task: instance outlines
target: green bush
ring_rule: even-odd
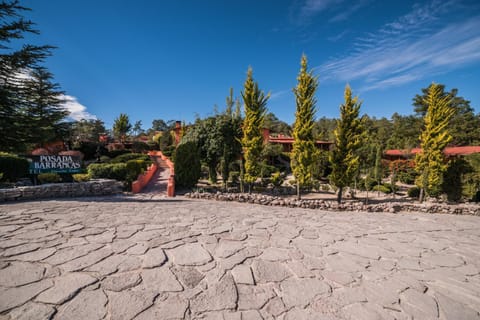
[[[278,187],[282,185],[284,181],[284,179],[281,173],[279,172],[274,172],[271,176],[271,180],[272,184],[276,187]]]
[[[87,169],[89,176],[93,179],[105,178],[106,179],[113,179],[121,181],[125,181],[127,174],[127,165],[124,163],[102,164],[98,164],[94,163],[89,165]]]
[[[358,188],[363,191],[371,191],[377,184],[378,186],[378,182],[370,176],[368,176],[366,177],[361,179],[358,184]]]
[[[262,178],[268,178],[274,173],[278,170],[277,169],[275,166],[269,165],[265,163],[262,163],[261,166],[261,172],[260,174]]]
[[[391,186],[387,185],[377,185],[375,186],[374,186],[372,190],[374,191],[378,191],[388,194],[392,192]]]
[[[411,185],[415,183],[415,180],[418,175],[414,169],[413,169],[410,168],[405,171],[400,171],[397,173],[398,179],[401,182],[405,184],[409,184]]]
[[[181,187],[185,187],[189,188],[195,186],[199,179],[201,174],[201,170],[200,157],[196,144],[190,141],[189,142],[181,143],[176,149],[174,166],[175,172],[175,180],[177,185]]]
[[[129,150],[125,150],[125,149],[123,150],[114,150],[107,152],[107,154],[106,155],[112,159],[124,154],[128,154],[133,153]]]
[[[420,188],[416,187],[411,187],[413,188],[409,188],[407,192],[407,195],[412,198],[419,198],[420,194]]]
[[[3,175],[0,178],[0,180],[5,181],[14,182],[21,178],[27,176],[29,172],[29,162],[24,158],[22,158],[13,154],[5,153],[0,152],[0,173]]]
[[[73,174],[72,176],[74,180],[74,181],[79,182],[85,182],[90,180],[90,178],[89,174]]]
[[[41,184],[52,183],[57,183],[62,181],[62,179],[60,175],[56,173],[40,173],[42,174],[38,174],[37,178],[38,180]]]
[[[138,175],[140,175],[145,169],[145,161],[141,160],[130,160],[126,162],[127,177],[126,178],[127,181],[131,182],[137,179]]]
[[[128,153],[117,156],[109,161],[112,163],[125,163],[131,160],[136,160],[151,161],[149,156],[145,154],[137,153]]]
[[[239,171],[230,171],[229,174],[229,181],[233,183],[239,183],[240,173]]]

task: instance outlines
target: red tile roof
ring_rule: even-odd
[[[467,155],[475,153],[480,153],[480,146],[462,146],[460,147],[449,147],[445,148],[444,152],[445,154],[450,156],[461,155]],[[385,155],[394,156],[404,156],[417,154],[417,153],[421,152],[421,148],[414,148],[410,150],[403,150],[395,149],[387,150],[385,151]]]

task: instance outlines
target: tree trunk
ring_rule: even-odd
[[[296,186],[297,188],[297,200],[301,200],[300,185],[298,181],[297,182]]]
[[[342,197],[343,187],[340,187],[338,193],[337,198],[337,202],[340,204],[342,201]]]
[[[420,188],[419,201],[421,203],[423,202],[424,198],[424,188]]]

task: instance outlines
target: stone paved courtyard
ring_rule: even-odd
[[[134,198],[121,197],[0,204],[0,319],[285,319],[480,319],[480,217],[422,214],[338,213],[186,199],[178,197],[173,200],[146,196]]]

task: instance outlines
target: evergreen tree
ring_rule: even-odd
[[[471,102],[457,95],[459,90],[455,88],[449,91],[445,91],[445,85],[441,84],[437,84],[440,97],[450,97],[450,105],[455,111],[448,125],[448,129],[452,137],[450,144],[458,146],[465,145],[472,145],[480,143],[480,114],[475,115],[474,110],[470,105]],[[432,85],[422,89],[422,95],[416,95],[413,99],[413,104],[415,113],[423,117],[427,113],[428,105],[427,95]]]
[[[27,130],[26,143],[31,144],[37,144],[41,145],[47,142],[53,141],[59,137],[59,132],[62,126],[62,122],[69,113],[64,106],[63,92],[59,90],[59,85],[51,82],[53,75],[44,68],[39,67],[32,70],[29,75],[29,78],[24,81],[23,89],[27,92],[23,106],[20,110],[21,114],[20,118],[24,124],[24,130]]]
[[[249,68],[247,74],[247,78],[244,84],[244,90],[241,94],[244,102],[245,114],[245,118],[243,124],[243,136],[241,140],[244,154],[243,155],[245,163],[244,181],[250,186],[256,181],[260,174],[261,170],[261,157],[263,145],[263,137],[262,132],[264,124],[264,119],[266,111],[266,105],[269,95],[265,96],[263,92],[258,87],[258,83],[254,82],[253,77],[253,72],[251,68]]]
[[[230,89],[230,94],[226,99],[226,109],[224,114],[219,116],[218,122],[223,139],[223,150],[221,171],[224,187],[226,190],[230,171],[230,166],[238,157],[241,153],[241,147],[240,140],[242,136],[241,122],[242,120],[239,112],[233,112],[233,107],[235,103],[233,97],[233,88]]]
[[[113,132],[115,137],[123,142],[124,142],[129,131],[131,130],[132,126],[129,120],[129,119],[128,115],[121,113],[118,118],[114,119]]]
[[[345,102],[340,107],[340,118],[337,122],[337,126],[334,132],[335,135],[334,148],[330,156],[330,160],[332,167],[332,172],[330,176],[330,182],[338,188],[338,194],[337,201],[341,204],[343,190],[346,186],[350,185],[358,171],[359,161],[359,157],[357,151],[362,141],[362,126],[359,114],[361,102],[358,102],[358,97],[352,98],[351,88],[347,85],[345,89]]]
[[[415,160],[416,164],[416,169],[419,174],[416,181],[417,185],[421,188],[420,197],[421,202],[425,194],[429,196],[438,196],[441,190],[443,175],[448,167],[443,150],[453,138],[448,129],[449,122],[455,113],[455,109],[451,105],[452,97],[449,95],[442,94],[443,90],[441,85],[433,83],[429,88],[425,101],[428,107],[424,119],[424,128],[420,136],[422,152],[418,153]]]
[[[300,191],[300,187],[310,185],[313,179],[313,175],[319,152],[315,145],[315,139],[313,132],[316,100],[314,96],[318,85],[318,79],[314,76],[312,72],[307,70],[307,59],[304,54],[301,59],[301,68],[297,79],[298,81],[297,87],[293,89],[296,99],[296,106],[295,121],[293,131],[293,149],[291,155],[291,168],[297,184],[297,198],[301,199]]]
[[[25,119],[22,115],[22,108],[30,92],[24,88],[25,74],[28,70],[36,68],[49,55],[53,47],[49,46],[37,46],[25,44],[19,47],[19,40],[23,39],[26,33],[39,33],[34,28],[34,23],[23,18],[20,13],[30,10],[19,5],[19,1],[2,1],[0,4],[0,137],[0,150],[9,151],[25,151],[25,143],[30,139],[27,128],[24,127],[25,123]]]

